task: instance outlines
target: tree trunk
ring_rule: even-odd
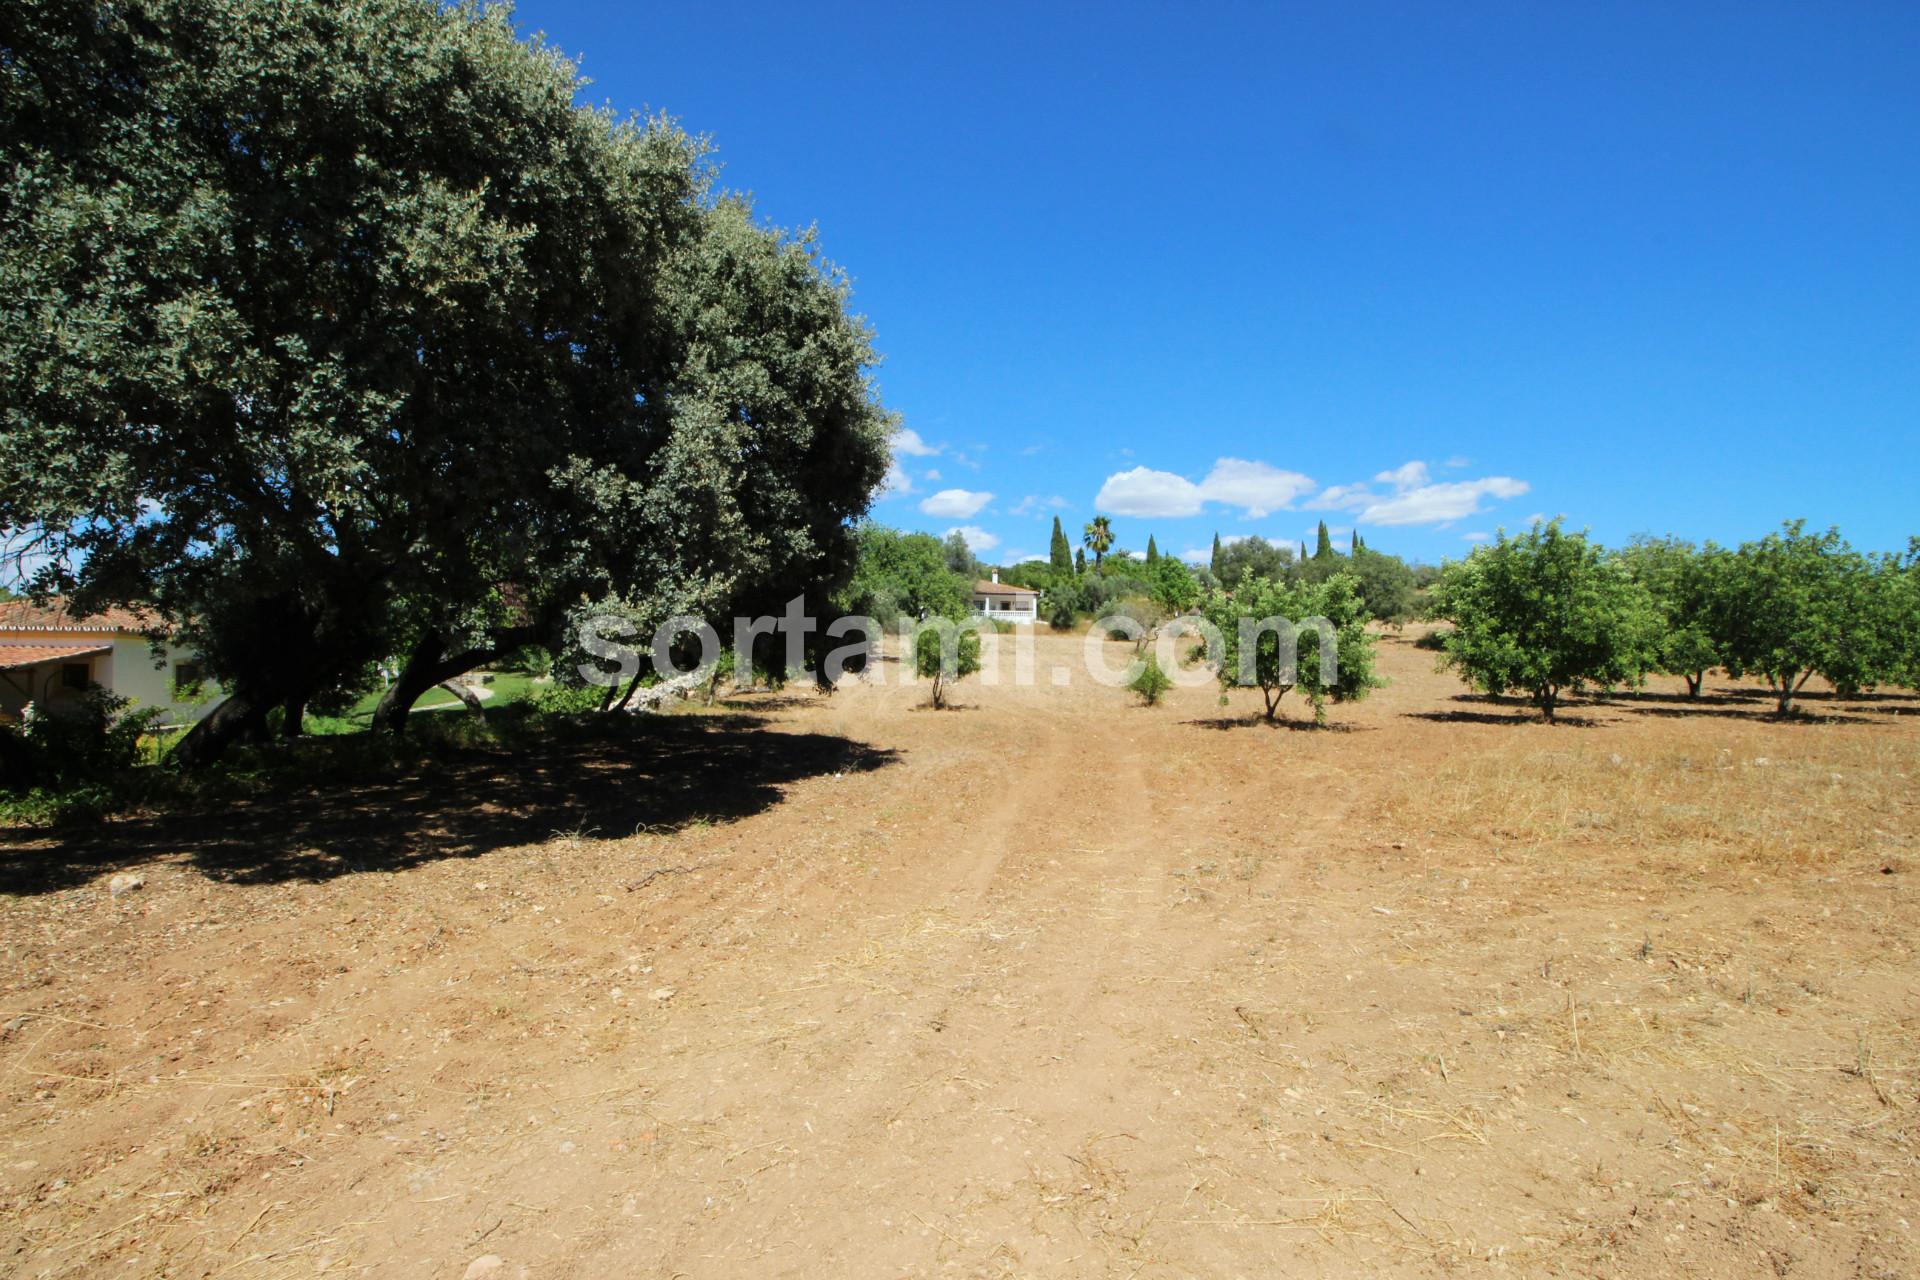
[[[1555,722],[1555,718],[1557,699],[1557,689],[1550,686],[1540,689],[1536,694],[1536,699],[1542,710],[1544,722],[1551,724]]]
[[[1690,699],[1699,698],[1704,682],[1704,671],[1697,673],[1683,676],[1687,689],[1687,695]]]
[[[1809,670],[1801,675],[1797,683],[1793,680],[1793,672],[1786,673],[1777,685],[1777,714],[1782,717],[1791,713],[1793,698],[1804,686],[1813,673]]]
[[[637,670],[633,677],[627,682],[624,693],[620,695],[618,702],[609,707],[603,704],[603,711],[612,711],[616,712],[624,710],[632,698],[639,685],[643,673]]]
[[[404,734],[408,715],[416,702],[429,690],[533,641],[535,636],[531,628],[519,628],[493,636],[490,646],[447,655],[445,642],[438,636],[425,636],[416,646],[399,675],[385,692],[375,710],[372,722],[373,730]]]
[[[457,697],[471,714],[484,716],[484,702],[471,687],[456,680],[441,681],[438,686]]]
[[[303,729],[304,709],[307,696],[303,693],[289,697],[283,704],[283,712],[282,737],[288,740],[296,739],[301,736]]]
[[[216,760],[234,743],[244,738],[252,738],[264,731],[265,711],[272,703],[244,690],[237,690],[209,714],[198,721],[174,748],[169,758],[185,770],[194,770]]]

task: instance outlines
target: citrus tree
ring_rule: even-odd
[[[1897,677],[1905,663],[1902,651],[1910,641],[1901,624],[1906,587],[1899,561],[1890,558],[1878,564],[1852,550],[1836,529],[1810,534],[1799,520],[1761,539],[1743,544],[1729,559],[1717,625],[1725,646],[1725,665],[1732,675],[1761,675],[1775,696],[1777,713],[1785,716],[1811,676],[1821,675],[1845,695]]]
[[[1361,699],[1382,683],[1374,674],[1374,641],[1365,628],[1370,616],[1354,578],[1339,573],[1320,583],[1289,583],[1259,576],[1242,577],[1233,592],[1212,591],[1202,604],[1202,614],[1211,626],[1207,653],[1224,688],[1255,686],[1262,691],[1265,719],[1274,721],[1283,695],[1297,687],[1312,705],[1316,725],[1326,723],[1326,703]]]
[[[1551,723],[1563,694],[1590,686],[1638,685],[1654,664],[1660,619],[1651,596],[1623,564],[1581,533],[1566,533],[1557,520],[1476,549],[1466,560],[1448,565],[1434,593],[1434,612],[1454,625],[1445,635],[1441,665],[1456,670],[1471,686],[1489,694],[1522,691]]]
[[[1683,679],[1689,697],[1700,696],[1708,670],[1723,665],[1720,625],[1724,594],[1732,584],[1728,552],[1709,542],[1703,548],[1673,537],[1636,539],[1618,554],[1635,580],[1646,589],[1658,616],[1651,670]]]

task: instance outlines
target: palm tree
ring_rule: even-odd
[[[1098,515],[1084,527],[1083,541],[1086,547],[1094,553],[1096,574],[1101,572],[1101,563],[1105,553],[1113,546],[1114,538],[1109,518],[1102,515]]]

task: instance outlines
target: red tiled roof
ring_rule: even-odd
[[[112,645],[101,643],[51,644],[0,643],[0,670],[11,670],[31,667],[51,662],[109,652]]]
[[[1038,596],[1040,592],[1033,589],[982,579],[975,582],[973,591],[977,594],[1018,596],[1031,595]]]
[[[27,631],[97,633],[124,632],[146,634],[164,629],[161,621],[152,615],[125,608],[110,608],[97,614],[80,617],[71,613],[64,597],[53,597],[43,607],[24,600],[0,602],[0,631]]]

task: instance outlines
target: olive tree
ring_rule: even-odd
[[[981,669],[981,641],[979,631],[947,622],[924,625],[913,636],[913,662],[916,675],[931,682],[930,701],[933,708],[940,709],[947,705],[946,698],[952,683]]]
[[[1638,685],[1653,664],[1659,621],[1651,596],[1618,558],[1610,557],[1582,533],[1565,533],[1557,520],[1478,548],[1465,560],[1447,566],[1434,592],[1434,612],[1454,625],[1444,636],[1441,665],[1458,671],[1471,686],[1489,694],[1522,691],[1551,723],[1563,694],[1590,686]]]

